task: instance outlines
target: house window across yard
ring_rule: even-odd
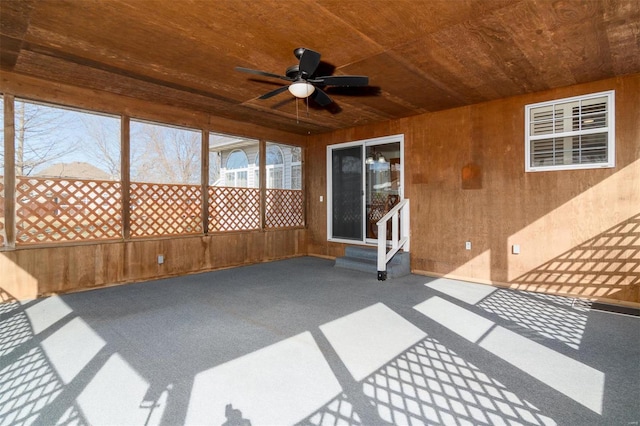
[[[281,189],[285,188],[290,188],[290,184],[285,185],[284,176],[284,158],[282,149],[278,145],[272,144],[267,144],[266,151],[266,164],[265,168],[266,182],[266,187],[270,189],[276,188]],[[255,163],[259,166],[259,156],[256,156]]]
[[[226,164],[225,181],[226,186],[235,187],[247,187],[248,177],[248,168],[249,166],[247,157],[243,150],[235,150],[228,156]]]
[[[615,167],[615,110],[614,91],[593,94],[528,105],[525,108],[526,144],[525,151],[526,171],[543,171],[611,167]]]
[[[260,145],[258,140],[223,134],[209,133],[210,169],[208,191],[208,211],[209,215],[208,232],[241,231],[261,229],[261,195],[258,181],[255,177],[257,168],[252,160],[258,154]]]
[[[295,148],[292,153],[291,164],[291,189],[302,189],[302,182],[301,149],[299,148]]]

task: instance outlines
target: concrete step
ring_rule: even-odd
[[[334,265],[336,267],[370,273],[374,276],[377,276],[377,250],[374,248],[358,246],[348,246],[345,251],[345,256],[337,258]],[[410,274],[410,260],[409,253],[400,251],[387,263],[387,278],[396,278]]]

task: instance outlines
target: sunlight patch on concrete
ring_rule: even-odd
[[[69,314],[73,312],[71,308],[58,296],[51,296],[51,297],[35,300],[25,311],[31,323],[33,330],[33,334],[38,334],[42,332],[52,325],[56,323]]]
[[[150,385],[117,353],[111,356],[78,396],[77,401],[89,424],[102,425],[155,425],[159,424],[163,411],[166,406],[166,392],[162,394],[160,398],[153,407],[149,407],[144,404],[145,395]]]
[[[524,328],[531,330],[544,337],[562,342],[574,349],[579,349],[586,326],[587,318],[586,314],[572,307],[572,300],[558,296],[545,295],[546,300],[541,300],[538,294],[507,290],[479,284],[443,279],[438,279],[424,285],[430,288],[469,304],[480,308],[486,312],[495,314]],[[463,325],[461,332],[470,331]]]
[[[451,280],[445,278],[441,278],[425,284],[426,287],[433,289],[467,303],[473,305],[478,303],[496,291],[496,288],[492,286]]]
[[[342,389],[310,332],[305,332],[200,373],[195,376],[185,423],[195,425],[213,424],[220,425],[228,421],[240,421],[239,418],[250,421],[254,425],[294,424],[320,408],[340,394]]]
[[[417,342],[427,335],[381,302],[371,306],[320,326],[321,330],[327,338],[338,355],[356,381],[362,380]]]
[[[494,327],[495,323],[474,313],[445,300],[439,297],[433,297],[413,307],[418,311],[435,321],[443,325],[462,337],[472,342],[477,342]]]
[[[455,304],[438,297],[433,297],[413,308],[464,338],[478,345],[526,373],[598,414],[602,414],[605,376],[602,372],[497,325],[489,320]]]
[[[377,413],[383,421],[396,425],[422,425],[426,424],[463,425],[518,425],[555,426],[556,422],[526,400],[522,399],[497,380],[487,375],[480,369],[434,338],[427,337],[410,348],[363,381],[362,389],[370,404],[376,407]]]
[[[95,356],[106,344],[102,338],[87,325],[85,321],[79,318],[74,318],[42,342],[42,348],[56,371],[65,384],[70,383],[76,376]],[[70,342],[77,342],[71,346]]]

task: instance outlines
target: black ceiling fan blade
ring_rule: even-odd
[[[241,67],[235,67],[235,70],[238,71],[262,76],[276,78],[281,79],[287,81],[293,81],[293,79],[289,77],[267,72],[252,69]]]
[[[287,85],[266,93],[259,97],[258,99],[266,99],[270,98],[287,90],[290,87]]]
[[[349,86],[354,87],[363,86],[367,86],[369,82],[369,78],[366,76],[344,75],[339,75],[337,76],[324,76],[315,78],[309,80],[309,82],[317,84],[336,86]]]
[[[326,106],[332,103],[333,101],[325,92],[320,89],[316,87],[316,88],[312,95],[311,96],[314,101],[321,106],[325,107]]]
[[[307,76],[311,76],[316,70],[320,62],[321,54],[309,49],[305,49],[300,58],[299,65],[299,69],[302,74]]]

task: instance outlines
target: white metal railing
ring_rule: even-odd
[[[408,253],[410,245],[409,229],[410,219],[409,199],[404,199],[396,205],[377,222],[378,232],[377,264],[378,280],[385,280],[387,275],[387,264],[396,253],[401,249]],[[387,241],[387,224],[390,219],[392,227],[392,232],[390,244]],[[391,248],[387,251],[389,244]]]

